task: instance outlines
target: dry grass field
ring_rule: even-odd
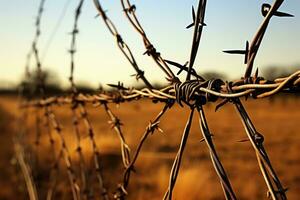
[[[269,154],[273,165],[284,185],[289,188],[287,194],[289,199],[294,200],[299,199],[300,183],[300,133],[299,129],[300,115],[300,98],[284,97],[271,100],[250,100],[244,103],[258,131],[264,134],[266,150]],[[217,150],[228,174],[234,189],[239,199],[267,199],[266,194],[267,189],[258,167],[254,151],[250,142],[236,142],[247,137],[237,114],[232,105],[228,104],[219,111],[214,113],[214,105],[205,106],[208,123],[213,134]],[[129,189],[129,199],[161,199],[168,185],[169,172],[178,147],[188,114],[188,109],[176,106],[172,110],[168,111],[161,121],[161,127],[165,133],[157,132],[149,137],[135,166],[137,171],[133,174]],[[224,199],[218,179],[212,165],[206,145],[200,142],[202,136],[199,127],[197,114],[193,121],[193,125],[174,193],[174,199],[178,200],[189,199],[206,199],[213,200]],[[0,97],[0,159],[0,199],[26,199],[26,193],[23,181],[13,157],[12,135],[17,128],[26,124],[26,122],[16,123],[14,119],[18,113],[16,97]],[[116,187],[116,183],[121,180],[122,174],[120,151],[120,144],[117,136],[108,123],[108,117],[102,107],[93,108],[89,107],[89,112],[103,161],[103,173],[111,191]],[[163,106],[161,103],[154,104],[148,100],[122,104],[118,108],[114,105],[110,105],[115,114],[120,117],[124,126],[122,126],[126,139],[133,153],[138,142],[150,120],[154,118]],[[39,196],[43,199],[43,189],[47,184],[46,179],[49,166],[47,157],[50,147],[46,134],[43,133],[39,147],[32,145],[32,151],[38,150],[38,165],[32,173],[39,173],[40,180]],[[75,148],[75,138],[72,128],[72,122],[71,111],[68,106],[58,106],[53,109],[63,126],[63,132],[74,161],[78,160]],[[33,144],[35,135],[33,127],[33,115],[29,117],[28,124],[31,128],[26,139]],[[82,144],[85,156],[92,154],[88,139],[83,136],[85,132],[82,128],[83,138]],[[67,186],[59,186],[58,199],[67,199],[70,192]]]

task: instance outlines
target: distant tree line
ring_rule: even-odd
[[[280,78],[285,77],[290,75],[298,70],[300,70],[300,66],[285,67],[277,66],[271,66],[263,68],[262,72],[262,76],[267,79],[269,80],[273,80],[277,78]]]
[[[49,70],[43,70],[40,75],[37,70],[35,70],[30,72],[30,74],[24,75],[19,83],[16,87],[6,88],[0,89],[0,94],[16,95],[21,89],[22,94],[28,97],[35,97],[43,95],[46,95],[47,96],[64,94],[70,90],[68,89],[63,88],[60,80],[58,75],[54,72]],[[90,93],[96,90],[87,84],[79,83],[76,87],[79,93]],[[43,88],[43,94],[40,88]]]
[[[34,97],[41,95],[39,89],[42,84],[46,96],[47,96],[64,94],[70,90],[63,88],[60,80],[58,76],[55,72],[48,70],[44,70],[39,76],[37,71],[31,71],[30,75],[24,76],[21,79],[20,83],[16,87],[6,88],[0,89],[0,94],[9,94],[16,95],[21,88],[23,94]],[[300,67],[288,67],[271,66],[267,67],[263,67],[259,75],[269,80],[273,80],[280,77],[285,77],[300,69]],[[211,79],[217,79],[228,80],[228,76],[224,73],[213,71],[206,71],[201,73],[201,76],[208,80]],[[76,87],[80,93],[91,93],[95,92],[95,88],[92,87],[87,84],[79,83]],[[162,88],[167,86],[161,83],[155,83],[152,85],[156,88]],[[145,87],[144,85],[138,83],[133,86],[138,89]],[[108,90],[112,90],[115,88],[108,87]],[[101,90],[102,88],[100,85],[99,89]]]

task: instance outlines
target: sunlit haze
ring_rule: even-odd
[[[251,1],[229,0],[227,1],[208,1],[205,21],[207,25],[204,29],[203,35],[195,65],[197,71],[202,72],[209,70],[225,73],[231,77],[238,77],[242,75],[245,68],[242,56],[223,54],[222,49],[244,49],[246,40],[251,40],[263,19],[260,10],[262,1]],[[133,84],[136,80],[131,76],[135,72],[118,49],[115,43],[115,39],[110,35],[101,18],[95,18],[97,13],[91,0],[85,2],[82,15],[79,21],[79,32],[76,58],[75,81],[84,82],[96,87],[99,83],[106,84],[121,81],[127,84]],[[197,0],[179,0],[165,1],[153,0],[151,1],[134,1],[137,7],[137,14],[148,36],[158,51],[162,54],[163,58],[181,63],[185,63],[189,58],[193,30],[184,28],[192,21],[191,6],[197,7]],[[0,0],[0,24],[2,28],[0,32],[0,80],[3,84],[14,85],[21,79],[24,70],[26,55],[29,50],[34,34],[34,22],[39,2],[38,0],[12,0],[8,1]],[[56,0],[46,1],[41,28],[42,34],[38,45],[42,57],[43,67],[49,69],[57,74],[62,83],[66,86],[69,73],[70,58],[68,52],[71,38],[70,33],[72,29],[74,14],[78,1]],[[300,0],[287,0],[279,10],[294,14],[295,18],[273,18],[267,32],[267,36],[264,40],[256,61],[255,66],[261,69],[271,65],[284,67],[297,66],[300,62],[299,54],[300,50]],[[157,82],[165,82],[164,75],[150,58],[142,54],[145,50],[141,37],[132,28],[124,15],[119,1],[110,1],[106,0],[103,5],[107,11],[107,15],[112,18],[123,37],[133,51],[137,59],[138,63],[150,80]],[[62,17],[64,8],[67,8],[64,17]],[[35,67],[32,61],[31,70]],[[57,22],[62,19],[61,23]]]

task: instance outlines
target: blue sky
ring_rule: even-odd
[[[263,19],[260,13],[260,7],[263,2],[272,3],[272,1],[238,0],[208,0],[206,16],[206,26],[204,30],[198,56],[195,65],[197,71],[202,72],[212,70],[229,74],[233,77],[239,77],[244,73],[243,57],[224,54],[222,50],[227,49],[244,48],[246,39],[250,41]],[[95,86],[99,84],[116,83],[119,79],[127,84],[131,84],[135,82],[134,78],[129,76],[135,73],[116,46],[114,38],[110,35],[100,18],[94,18],[96,12],[92,0],[86,0],[79,24],[80,33],[78,39],[75,75],[78,82],[83,82]],[[156,48],[164,58],[183,63],[188,61],[193,31],[184,29],[191,21],[191,5],[197,6],[197,0],[141,0],[139,1],[131,1],[137,5],[137,14],[148,36]],[[0,0],[0,27],[0,82],[14,84],[18,82],[24,71],[25,60],[34,34],[34,19],[40,0]],[[289,67],[300,64],[300,0],[286,0],[280,10],[294,14],[295,18],[273,18],[270,25],[256,61],[255,66],[261,69],[272,65]],[[79,0],[71,0],[64,18],[47,51],[46,45],[67,0],[47,0],[45,6],[45,11],[42,22],[42,35],[40,39],[39,47],[43,57],[43,67],[55,71],[65,85],[69,74],[69,56],[67,52],[69,48],[71,36],[68,34],[72,29],[74,10]],[[103,6],[108,10],[108,14],[116,24],[124,40],[129,44],[136,56],[138,63],[152,81],[157,82],[164,80],[164,76],[150,58],[142,55],[145,50],[140,36],[135,32],[124,16],[119,1],[102,0]]]

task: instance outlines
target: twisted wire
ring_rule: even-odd
[[[283,0],[275,0],[274,4],[273,5],[268,12],[264,19],[264,20],[256,33],[250,45],[249,50],[247,48],[248,55],[244,55],[246,56],[246,63],[247,65],[246,70],[244,76],[246,78],[250,77],[251,75],[255,59],[262,41],[265,34],[268,26],[271,19],[274,15],[275,13],[282,4],[285,1]]]
[[[55,196],[56,187],[57,183],[57,179],[59,171],[59,164],[62,157],[62,153],[61,149],[57,156],[55,145],[55,140],[52,133],[50,125],[50,121],[48,117],[47,118],[47,113],[45,109],[43,115],[45,131],[48,137],[48,139],[50,147],[50,153],[52,157],[51,159],[53,163],[51,167],[50,165],[49,176],[49,181],[48,186],[46,199],[49,200],[53,199],[53,196]]]
[[[39,58],[39,52],[37,46],[41,33],[41,22],[44,10],[44,7],[46,0],[41,0],[39,4],[38,12],[36,17],[35,20],[35,34],[33,38],[33,40],[31,44],[31,47],[27,55],[27,57],[25,69],[25,73],[28,75],[30,74],[30,70],[29,67],[31,58],[33,55],[36,61],[37,69],[38,70],[40,70],[41,64]]]
[[[82,152],[81,143],[81,136],[79,130],[79,122],[80,124],[79,118],[76,113],[78,105],[75,98],[76,97],[78,92],[74,80],[75,57],[75,53],[77,52],[76,46],[77,36],[79,32],[78,24],[84,2],[84,0],[79,0],[78,4],[75,10],[73,28],[71,32],[71,43],[69,52],[70,56],[70,73],[69,80],[71,89],[72,103],[70,109],[71,107],[72,115],[72,124],[76,139],[76,150],[79,160],[79,167],[81,183],[81,193],[80,195],[85,199],[89,199],[89,195],[92,195],[91,188],[89,182],[89,178],[85,160],[84,156]]]
[[[214,97],[218,97],[224,99],[228,99],[246,97],[250,95],[254,98],[265,98],[270,97],[281,92],[297,93],[300,89],[300,70],[287,77],[283,78],[276,79],[273,81],[262,80],[258,83],[245,84],[243,79],[232,82],[234,84],[223,83],[225,84],[220,85],[218,90],[209,88],[208,85],[209,81],[204,82],[193,80],[192,83],[198,82],[194,85],[196,85],[198,89],[196,92],[205,96],[210,95]],[[109,103],[120,103],[132,101],[135,101],[141,98],[147,98],[158,101],[165,101],[169,99],[176,99],[175,85],[171,85],[159,90],[155,89],[151,89],[145,88],[139,90],[135,89],[131,89],[115,92],[107,92],[103,91],[97,94],[79,94],[75,99],[80,102],[92,103],[96,102]],[[72,99],[68,96],[53,96],[42,100],[32,100],[32,101],[23,103],[21,107],[33,107],[46,105],[59,104],[70,104]],[[189,81],[185,83],[182,83],[182,85],[188,85]],[[192,95],[188,100],[191,100],[191,97],[196,98]],[[228,85],[231,88],[228,91]],[[202,86],[207,85],[204,87]]]
[[[134,56],[130,48],[127,44],[123,39],[119,32],[114,24],[106,14],[106,13],[101,5],[99,0],[93,0],[94,4],[99,14],[102,18],[106,26],[109,31],[116,39],[117,45],[125,57],[137,73],[135,76],[137,80],[141,79],[145,84],[148,88],[153,88],[153,87],[149,81],[147,79],[144,74],[144,70],[143,72],[138,65]]]
[[[59,137],[61,144],[61,148],[62,154],[65,164],[67,168],[67,171],[71,187],[73,198],[75,200],[80,199],[80,188],[77,182],[76,176],[74,170],[73,165],[68,147],[67,146],[65,139],[62,133],[62,128],[57,119],[56,116],[49,105],[45,107],[47,117],[48,117],[52,126],[56,133]]]
[[[82,162],[84,159],[82,154],[82,150],[80,144],[80,134],[78,128],[78,120],[82,120],[88,132],[89,138],[93,153],[93,157],[96,175],[101,193],[103,199],[108,199],[107,189],[105,188],[103,178],[102,171],[101,173],[100,155],[94,135],[94,131],[90,122],[87,110],[84,103],[76,100],[78,93],[74,79],[75,60],[77,34],[79,33],[78,24],[79,19],[82,11],[84,0],[79,0],[79,3],[75,11],[74,23],[72,32],[71,47],[69,51],[71,59],[70,70],[70,74],[69,81],[71,86],[72,102],[73,123],[74,129],[76,133],[77,139],[77,151]],[[81,163],[80,169],[81,173],[81,177],[84,191],[83,193],[84,197],[88,199],[89,192],[90,188],[87,182],[88,181],[87,172],[85,168],[85,164]],[[76,110],[78,109],[80,114],[80,118],[77,117]]]
[[[92,148],[93,152],[93,156],[96,174],[99,186],[99,190],[101,191],[101,196],[102,194],[103,199],[107,200],[109,199],[108,195],[107,190],[104,184],[101,166],[101,162],[100,155],[95,138],[95,134],[93,129],[89,117],[88,119],[88,115],[87,111],[84,106],[81,106],[79,107],[81,118],[88,132],[88,134]]]
[[[163,198],[165,200],[172,200],[173,189],[174,189],[176,181],[178,176],[181,163],[183,156],[184,151],[189,135],[193,117],[195,107],[192,107],[190,113],[189,117],[186,123],[185,129],[184,130],[179,148],[175,158],[173,164],[170,174],[169,185],[167,190]]]
[[[233,200],[237,199],[235,194],[232,188],[231,184],[223,166],[217,154],[212,138],[212,134],[210,133],[203,108],[200,104],[196,108],[198,112],[199,116],[200,129],[201,129],[204,140],[206,143],[208,147],[210,154],[211,159],[215,170],[220,180],[222,188],[224,192],[225,198],[229,200],[233,199]]]
[[[76,141],[76,152],[78,156],[79,160],[79,167],[81,182],[81,189],[82,187],[81,194],[84,199],[88,199],[90,194],[92,193],[90,191],[89,178],[86,163],[86,161],[83,154],[81,144],[81,135],[79,129],[79,120],[76,111],[76,106],[71,106],[72,114],[72,118],[73,129],[75,133]]]
[[[206,0],[199,0],[198,4],[198,8],[197,13],[195,17],[195,19],[193,19],[194,32],[193,37],[191,50],[190,55],[190,59],[187,74],[186,79],[187,81],[190,80],[192,71],[197,54],[200,43],[203,28],[205,24],[204,22],[206,6]],[[193,9],[193,18],[194,16],[194,11]],[[201,76],[202,80],[205,80],[202,78]]]
[[[110,123],[112,128],[114,129],[117,134],[119,138],[121,147],[121,152],[123,165],[126,169],[127,168],[130,162],[130,149],[127,143],[126,142],[124,135],[121,128],[122,124],[120,119],[114,114],[108,106],[107,104],[103,104],[103,106],[106,112],[110,119],[109,123]]]
[[[44,96],[44,86],[42,74],[41,69],[41,62],[39,56],[39,51],[37,46],[38,44],[41,33],[41,21],[43,14],[44,10],[45,0],[41,0],[39,5],[38,12],[38,13],[35,20],[35,33],[34,38],[32,42],[32,47],[29,53],[28,54],[29,59],[30,59],[30,55],[33,54],[36,64],[37,75],[38,75],[37,79],[38,79],[36,84],[37,91],[33,91],[39,96]],[[40,125],[39,109],[35,107],[35,113],[36,111],[35,117],[36,137],[35,141],[34,142],[36,148],[36,152],[37,152],[39,147],[41,130],[40,129],[41,123]],[[35,166],[38,170],[38,154],[36,153],[35,156],[36,160]],[[29,77],[29,68],[26,69],[26,73]],[[35,181],[38,182],[38,180]]]
[[[171,83],[179,81],[178,80],[178,79],[174,74],[165,61],[161,56],[161,55],[156,49],[150,41],[147,36],[136,15],[136,6],[132,4],[129,0],[120,0],[125,15],[131,24],[134,28],[141,36],[146,50],[145,54],[152,57],[152,58],[161,70],[166,74],[167,78]]]
[[[266,151],[263,144],[264,140],[264,138],[262,134],[257,131],[251,121],[251,120],[242,104],[239,99],[235,99],[233,102],[237,111],[239,114],[243,124],[248,137],[256,153],[258,162],[266,183],[268,187],[269,191],[268,191],[273,199],[278,199],[278,194],[281,200],[282,199],[287,199],[286,195],[285,194],[286,189],[284,189],[282,185],[271,164],[270,160]],[[273,187],[274,183],[276,188]]]
[[[140,137],[140,141],[138,144],[134,153],[133,154],[131,162],[129,164],[125,170],[123,176],[123,182],[120,186],[121,190],[119,188],[115,196],[117,200],[118,199],[123,199],[127,195],[127,191],[126,191],[129,184],[130,180],[131,173],[135,170],[134,166],[141,152],[143,146],[150,134],[154,134],[155,130],[160,130],[159,126],[160,122],[160,120],[169,109],[174,105],[174,100],[173,102],[169,102],[165,104],[163,108],[158,114],[153,121],[150,121],[150,122],[141,138]]]
[[[45,114],[44,116],[48,118],[53,127],[55,131],[59,136],[61,143],[61,148],[65,163],[67,167],[67,169],[69,180],[71,185],[72,193],[74,199],[78,199],[79,198],[78,193],[79,189],[77,183],[72,164],[70,154],[63,135],[62,136],[62,131],[56,116],[49,105],[46,105],[42,107],[44,110]],[[36,63],[37,74],[38,84],[37,82],[38,96],[39,98],[44,99],[46,98],[45,93],[45,84],[42,69],[42,65],[39,54],[38,44],[38,40],[41,34],[41,30],[40,26],[41,24],[41,20],[44,8],[45,0],[41,0],[40,2],[40,6],[39,7],[35,25],[36,25],[36,34],[32,44],[32,49]]]
[[[274,5],[263,4],[262,11],[264,18],[262,23],[249,46],[247,42],[246,50],[242,52],[245,56],[245,63],[247,67],[243,78],[232,82],[228,82],[218,79],[206,80],[199,76],[193,67],[197,54],[203,29],[206,4],[207,0],[199,0],[197,14],[193,13],[193,23],[187,27],[194,26],[194,31],[190,56],[189,67],[170,61],[164,60],[148,38],[136,15],[136,6],[131,4],[130,0],[121,0],[121,5],[126,16],[132,26],[141,36],[146,49],[145,53],[153,59],[158,66],[166,75],[171,84],[161,89],[155,89],[145,76],[143,71],[139,67],[131,50],[122,38],[114,24],[106,14],[98,0],[93,0],[96,8],[110,33],[115,37],[118,47],[137,73],[135,77],[142,80],[147,87],[142,89],[126,88],[120,83],[116,85],[109,84],[117,91],[104,91],[94,94],[80,94],[76,87],[74,78],[76,44],[76,37],[79,32],[78,23],[84,0],[80,0],[75,12],[70,49],[70,75],[69,80],[71,87],[71,94],[60,96],[53,96],[46,98],[45,93],[45,81],[42,72],[42,64],[39,56],[38,41],[41,33],[40,24],[45,0],[41,0],[36,21],[36,30],[31,49],[27,55],[26,72],[29,76],[29,68],[31,57],[35,57],[38,79],[37,87],[39,91],[37,100],[27,100],[21,104],[21,108],[26,109],[31,106],[37,111],[44,108],[44,118],[51,149],[54,148],[54,140],[51,134],[50,125],[55,130],[61,143],[60,149],[58,153],[52,150],[54,165],[51,174],[47,197],[48,200],[53,199],[57,180],[60,159],[64,159],[74,199],[89,198],[90,185],[84,158],[81,147],[81,136],[79,130],[79,123],[82,122],[88,132],[88,136],[92,147],[95,170],[102,198],[109,200],[108,191],[105,186],[101,169],[101,160],[95,137],[95,133],[86,108],[86,102],[95,105],[102,105],[109,118],[111,124],[118,136],[121,148],[122,162],[125,168],[122,181],[114,194],[114,198],[122,200],[126,198],[131,173],[140,154],[142,147],[149,135],[159,128],[160,118],[173,106],[175,101],[181,106],[186,105],[190,107],[190,114],[183,133],[181,142],[170,173],[169,185],[163,199],[172,199],[173,192],[179,172],[195,109],[198,111],[201,131],[208,147],[213,166],[219,178],[226,199],[237,199],[214,146],[202,106],[209,102],[214,102],[221,98],[223,101],[216,107],[219,108],[229,101],[234,104],[257,156],[257,161],[268,188],[268,195],[273,199],[286,199],[286,189],[282,185],[272,166],[263,144],[264,140],[263,135],[257,132],[239,98],[243,97],[262,98],[270,97],[281,92],[299,93],[300,89],[300,70],[288,76],[270,81],[258,76],[258,71],[251,77],[255,59],[272,16],[291,16],[293,15],[277,12],[284,0],[275,0]],[[109,103],[116,104],[138,100],[142,98],[148,98],[154,101],[164,102],[165,106],[155,119],[149,123],[132,156],[121,128],[122,123],[109,107]],[[70,103],[73,117],[73,124],[76,140],[76,148],[80,162],[80,174],[82,187],[78,184],[68,148],[60,125],[51,106]],[[168,64],[181,68],[179,72],[187,71],[186,81],[182,82],[174,75]],[[39,144],[40,132],[40,121],[38,113],[36,113],[36,144]],[[28,190],[35,199],[29,174],[25,171],[29,187]],[[192,75],[197,79],[191,80]],[[232,51],[236,53],[242,51]]]

